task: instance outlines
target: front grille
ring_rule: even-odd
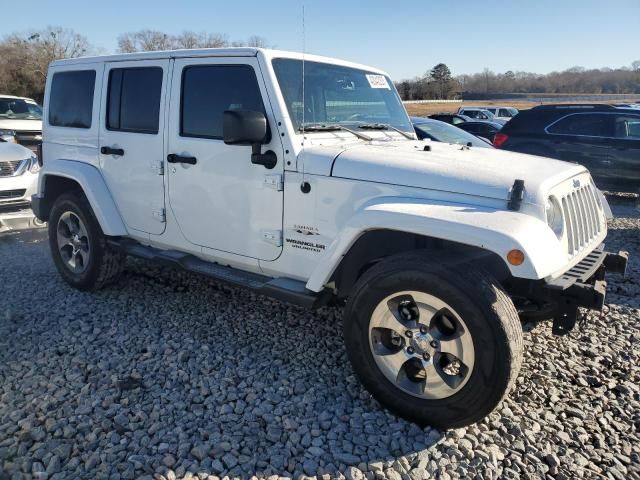
[[[0,162],[0,177],[6,177],[13,176],[18,169],[22,160],[18,160],[14,161],[10,161]]]
[[[568,254],[572,256],[576,255],[581,249],[590,244],[592,240],[600,234],[602,228],[599,203],[595,189],[591,183],[586,183],[561,199],[564,216],[568,242]]]
[[[6,200],[17,199],[22,197],[25,195],[26,189],[17,189],[15,190],[10,190],[0,191],[0,200]]]

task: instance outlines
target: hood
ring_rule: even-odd
[[[8,129],[18,131],[42,131],[42,120],[22,119],[10,119],[2,118],[0,121],[0,129]]]
[[[345,147],[333,162],[331,176],[374,182],[414,187],[503,200],[507,199],[516,178],[524,180],[525,190],[525,202],[542,204],[551,188],[573,176],[586,172],[585,168],[576,164],[546,158],[494,149],[464,147],[437,142],[408,141],[364,144]]]
[[[0,142],[0,162],[11,161],[19,161],[30,158],[35,155],[32,151],[21,145],[13,143],[4,142]]]

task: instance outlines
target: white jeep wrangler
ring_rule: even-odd
[[[80,290],[95,290],[118,278],[127,255],[170,264],[306,307],[346,302],[343,324],[346,347],[355,372],[368,390],[384,405],[403,417],[440,427],[464,426],[486,416],[505,396],[517,376],[523,354],[521,316],[552,318],[555,333],[565,333],[575,325],[578,307],[602,308],[605,292],[604,269],[625,272],[626,255],[605,253],[601,246],[606,234],[606,203],[583,166],[499,150],[418,141],[391,79],[378,69],[322,57],[250,48],[154,52],[56,61],[50,66],[45,95],[43,166],[32,209],[40,219],[49,221],[49,241],[54,262],[64,280]]]

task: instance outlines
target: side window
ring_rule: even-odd
[[[264,108],[254,69],[247,65],[224,65],[216,66],[187,66],[183,71],[180,128],[180,135],[186,137],[195,137],[215,139],[223,139],[223,111],[228,110],[251,110],[264,112]]]
[[[109,74],[109,81],[107,101],[106,127],[110,130],[150,134],[157,134],[159,129],[160,100],[162,87],[163,71],[161,67],[144,67],[136,68],[112,69]]]
[[[613,115],[590,113],[588,114],[575,114],[565,117],[553,124],[548,128],[548,132],[554,134],[573,135],[603,137],[611,137],[613,134]]]
[[[631,116],[620,116],[615,118],[615,137],[627,139],[640,140],[640,116],[635,117]]]
[[[506,117],[512,117],[512,116],[511,112],[507,109],[499,109],[499,116]],[[494,113],[495,115],[495,112],[491,112]]]
[[[90,129],[92,123],[93,103],[96,72],[92,70],[81,70],[55,73],[52,80],[49,99],[49,124],[53,126]]]
[[[452,123],[453,125],[457,125],[465,122],[464,121],[464,120],[458,117],[452,117]]]

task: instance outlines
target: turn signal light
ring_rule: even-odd
[[[525,256],[523,252],[517,249],[513,249],[508,252],[507,257],[508,262],[512,265],[517,266],[521,265],[524,261],[525,260]]]

